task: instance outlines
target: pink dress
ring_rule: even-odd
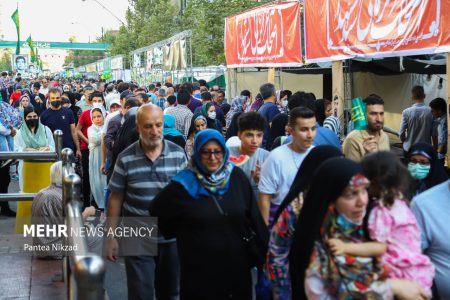
[[[420,231],[415,217],[405,201],[397,199],[390,208],[384,207],[378,202],[371,212],[369,217],[368,224],[369,233],[371,238],[376,241],[387,244],[387,250],[383,257],[383,261],[390,267],[389,277],[393,278],[410,280],[417,283],[423,288],[429,290],[431,287],[435,272],[434,267],[428,257],[422,254],[421,247]]]

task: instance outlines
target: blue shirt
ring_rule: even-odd
[[[40,117],[41,123],[46,126],[49,127],[53,134],[53,132],[58,129],[63,131],[63,148],[70,148],[75,151],[75,147],[72,136],[71,129],[71,124],[75,124],[74,116],[71,110],[67,108],[62,107],[58,110],[53,110],[49,108],[42,113]]]
[[[275,116],[276,116],[281,113],[280,112],[277,106],[272,102],[266,102],[261,106],[257,112],[263,116],[266,120],[268,125],[271,123]],[[269,135],[269,127],[267,127],[264,133],[264,135],[262,145],[263,148],[266,149],[268,137]]]
[[[422,248],[425,254],[429,257],[436,269],[435,281],[438,292],[441,299],[450,299],[450,287],[449,283],[450,273],[450,226],[448,226],[448,220],[450,213],[450,179],[420,194],[413,199],[411,206],[413,212],[417,219],[421,232]]]
[[[334,132],[327,128],[321,127],[317,122],[316,124],[317,130],[315,139],[314,140],[313,144],[314,146],[323,145],[331,145],[336,147],[341,150],[341,145],[339,140]],[[292,136],[288,136],[284,143],[285,144],[289,144],[292,140]]]

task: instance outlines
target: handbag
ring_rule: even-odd
[[[266,259],[266,255],[265,248],[262,242],[258,239],[256,234],[249,224],[248,220],[246,220],[245,225],[245,230],[238,229],[238,224],[234,223],[226,216],[229,216],[225,213],[215,195],[211,195],[216,206],[220,214],[225,217],[233,230],[240,236],[246,250],[250,267],[255,267],[259,269],[262,269]]]

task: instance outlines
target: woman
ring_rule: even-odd
[[[53,136],[51,130],[40,122],[39,117],[32,105],[23,109],[23,118],[24,122],[14,140],[14,151],[18,152],[31,151],[55,151],[55,146]],[[19,185],[21,190],[23,190],[23,163],[22,159],[19,163],[18,173],[19,175]]]
[[[106,175],[103,174],[100,169],[101,165],[101,140],[103,124],[104,124],[105,112],[102,106],[91,109],[90,113],[92,124],[88,129],[88,138],[89,142],[88,146],[89,150],[89,173],[91,192],[94,199],[99,209],[103,210],[105,207],[104,195],[104,191],[106,187]]]
[[[315,101],[316,109],[316,119],[320,126],[323,126],[324,120],[328,117],[332,115],[332,104],[330,100],[324,99],[319,99]]]
[[[227,130],[229,128],[232,121],[234,115],[238,113],[242,113],[244,109],[244,105],[245,105],[248,98],[245,96],[241,96],[243,95],[236,97],[231,104],[231,106],[230,110],[226,116],[226,126]]]
[[[186,144],[186,143],[183,136],[179,131],[175,129],[175,118],[171,115],[164,115],[164,130],[163,132],[164,138],[178,145],[182,148],[184,149]]]
[[[251,299],[252,292],[251,273],[253,257],[249,254],[247,244],[244,240],[251,232],[260,254],[265,254],[267,242],[267,229],[259,212],[250,183],[243,171],[228,161],[229,153],[222,135],[217,130],[205,129],[195,137],[194,152],[188,168],[176,175],[165,189],[158,194],[151,204],[149,210],[152,216],[158,217],[158,227],[166,238],[177,238],[178,251],[180,259],[181,275],[181,299]]]
[[[207,127],[207,121],[206,119],[203,115],[199,114],[201,115],[193,116],[191,123],[190,130],[189,128],[188,138],[186,142],[185,150],[189,159],[192,156],[195,137],[199,132],[206,129]]]
[[[216,110],[214,105],[211,101],[207,103],[202,105],[201,112],[202,115],[206,118],[207,122],[207,128],[219,130],[217,131],[222,132],[222,126],[219,120],[216,119]]]
[[[311,182],[311,176],[320,164],[331,158],[342,156],[341,151],[335,147],[327,145],[321,145],[312,149],[301,165],[294,180],[290,190],[281,204],[274,218],[275,222],[270,235],[267,267],[272,289],[273,295],[275,299],[284,299],[289,298],[290,293],[289,258],[289,253],[293,238],[297,221],[299,211],[303,201],[303,196],[306,192]]]
[[[33,106],[30,101],[30,98],[28,94],[23,94],[19,99],[19,105],[18,109],[22,117],[23,120],[24,118],[24,109],[28,107],[33,107]],[[35,111],[36,113],[38,112],[36,111]]]
[[[395,279],[387,280],[387,268],[381,264],[380,258],[345,255],[332,255],[333,248],[329,244],[329,239],[338,239],[344,242],[362,243],[367,240],[363,225],[368,199],[367,189],[369,182],[362,174],[362,168],[355,162],[342,158],[332,158],[322,164],[315,173],[300,214],[290,255],[290,269],[292,289],[292,299],[391,299],[395,296],[400,299],[427,299],[425,292],[415,284],[409,281]]]
[[[439,162],[436,151],[431,144],[423,143],[415,143],[409,150],[407,159],[408,163],[408,169],[415,181],[413,185],[413,195],[407,195],[410,200],[414,196],[423,192],[447,180],[449,177],[444,168]]]
[[[78,121],[82,113],[82,112],[81,108],[73,104],[73,103],[68,96],[65,96],[64,93],[61,97],[61,102],[62,106],[71,110],[74,116],[75,122],[75,127],[78,123]]]

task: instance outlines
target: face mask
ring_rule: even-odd
[[[169,107],[169,103],[168,102],[164,102],[164,108],[165,108]]]
[[[103,104],[101,103],[93,103],[93,108],[102,108],[103,106]]]
[[[28,127],[36,127],[38,123],[38,119],[28,119],[30,120],[26,120],[26,125],[27,123]]]
[[[216,112],[210,112],[209,111],[208,116],[210,119],[215,119],[216,117]]]
[[[341,226],[344,229],[350,229],[354,227],[355,225],[358,226],[362,224],[362,221],[360,222],[359,223],[349,219],[344,214],[338,213],[337,220],[336,219],[337,224]]]
[[[283,108],[286,108],[288,104],[288,100],[283,100],[282,103]]]
[[[53,101],[49,103],[55,108],[59,108],[61,105],[61,101]]]
[[[427,177],[430,171],[431,166],[429,165],[425,165],[417,163],[413,163],[411,161],[408,165],[408,169],[412,177],[416,179],[421,180]]]

